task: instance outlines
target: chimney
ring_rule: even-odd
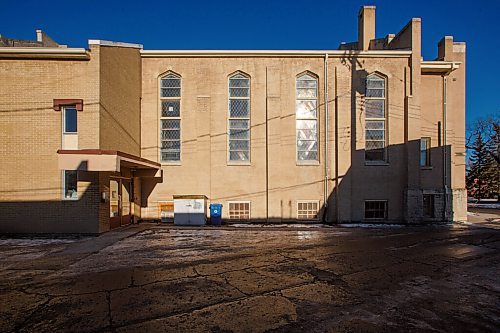
[[[370,45],[370,41],[375,38],[375,12],[376,6],[362,6],[359,12],[358,21],[358,50],[368,50]]]
[[[36,31],[36,35],[37,37],[36,38],[37,42],[43,42],[43,34],[42,30],[38,29]]]
[[[445,36],[439,41],[438,46],[438,59],[441,60],[450,60],[452,56],[453,50],[453,37],[451,36]]]

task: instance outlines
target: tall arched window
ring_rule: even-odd
[[[181,93],[181,76],[170,72],[161,78],[160,83],[160,101],[161,105],[160,124],[160,135],[161,141],[160,154],[160,158],[162,162],[180,161],[181,149],[181,107],[180,103]]]
[[[386,161],[386,88],[386,79],[380,75],[376,74],[372,74],[367,77],[366,82],[365,107],[365,161]]]
[[[228,157],[229,161],[250,161],[250,79],[248,76],[241,73],[237,73],[229,77],[229,83],[228,124]]]
[[[318,116],[317,107],[318,89],[317,91],[318,83],[317,78],[307,72],[298,76],[296,80],[296,135],[297,161],[318,161]]]

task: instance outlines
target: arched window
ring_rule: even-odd
[[[228,157],[229,161],[250,161],[250,78],[246,75],[242,73],[237,73],[229,77],[229,82],[228,87],[229,91],[228,114]]]
[[[161,162],[180,161],[181,149],[181,107],[180,103],[181,93],[181,77],[175,73],[169,72],[160,79],[160,101],[161,105],[160,124],[160,136],[161,140],[160,153]]]
[[[318,161],[318,114],[317,110],[318,86],[318,79],[311,74],[305,73],[300,75],[296,79],[296,135],[297,161]]]
[[[380,75],[376,74],[371,74],[366,79],[365,108],[365,161],[386,161],[386,92],[386,79]]]

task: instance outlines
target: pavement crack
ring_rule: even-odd
[[[246,296],[249,296],[249,294],[245,292],[244,292],[240,289],[234,285],[229,282],[228,277],[227,277],[223,275],[221,275],[224,279],[226,283],[227,284],[233,288],[235,289],[242,294]]]
[[[110,328],[113,328],[113,323],[111,307],[111,292],[107,291],[109,292],[106,292],[106,297],[108,309],[108,316],[109,324]]]

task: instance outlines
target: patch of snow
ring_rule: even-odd
[[[224,226],[226,226],[242,228],[322,228],[329,227],[331,226],[320,224],[231,224],[227,225]]]
[[[467,215],[470,216],[479,216],[480,214],[472,212],[467,212]]]
[[[479,208],[492,209],[496,209],[500,210],[500,203],[468,203],[468,207],[471,208]]]
[[[61,239],[37,238],[33,239],[23,238],[5,238],[0,240],[0,246],[34,246],[49,245],[66,244],[71,243],[82,240],[81,238]]]
[[[406,227],[412,225],[392,224],[379,224],[359,223],[354,223],[352,224],[338,224],[338,226],[348,228],[389,228],[387,229],[394,228],[401,228]]]

